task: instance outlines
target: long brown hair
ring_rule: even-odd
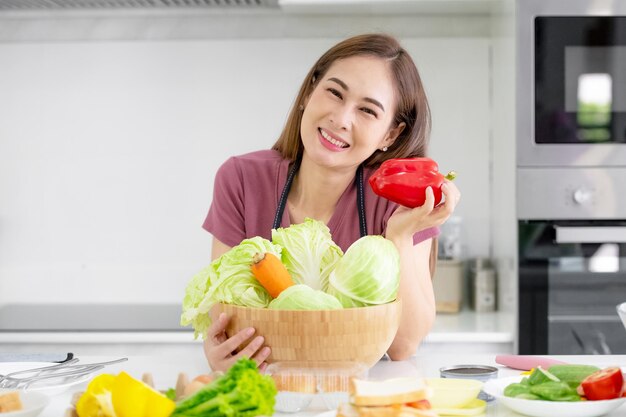
[[[319,58],[304,79],[281,135],[273,147],[285,158],[293,161],[301,157],[303,150],[303,145],[300,133],[300,126],[303,112],[301,107],[334,62],[338,60],[356,56],[372,56],[381,58],[389,62],[394,81],[395,91],[397,99],[394,127],[403,122],[407,125],[386,152],[376,151],[364,162],[365,166],[376,167],[387,159],[426,156],[431,124],[430,110],[418,71],[411,57],[393,36],[382,34],[363,34],[345,40],[335,45]]]

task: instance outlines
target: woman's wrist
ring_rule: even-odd
[[[387,234],[386,238],[392,242],[400,252],[401,251],[406,248],[409,248],[413,246],[413,236],[409,234]]]

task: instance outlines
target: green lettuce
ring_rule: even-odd
[[[294,225],[287,228],[280,228],[272,230],[272,242],[283,247],[283,261],[295,283],[300,284],[305,284],[316,290],[326,290],[328,286],[329,275],[343,254],[340,248],[333,241],[328,227],[322,222],[307,217],[303,223]]]
[[[324,223],[308,218],[303,223],[271,231],[273,243],[260,237],[245,239],[195,275],[186,287],[181,318],[181,326],[193,325],[196,339],[200,334],[204,339],[211,322],[209,311],[215,303],[225,303],[247,307],[289,310],[312,309],[319,310],[366,306],[386,303],[396,299],[399,283],[399,254],[393,243],[380,236],[366,236],[356,241],[344,255],[341,250],[332,240],[329,229]],[[287,268],[296,285],[289,287],[274,301],[250,270],[256,253],[271,253],[280,259]]]
[[[240,359],[222,376],[205,385],[195,393],[178,402],[175,409],[171,415],[173,417],[245,417],[270,416],[274,415],[275,398],[277,394],[275,382],[269,375],[264,375],[259,372],[256,362],[245,357]]]
[[[199,330],[207,329],[210,321],[208,310],[200,312],[199,307],[204,298],[207,291],[211,284],[211,281],[217,277],[213,263],[202,270],[192,277],[187,286],[185,295],[183,301],[183,312],[181,316],[180,325],[185,326],[191,325],[195,330],[194,338],[198,338]]]
[[[337,264],[329,279],[328,293],[335,296],[345,307],[359,307],[386,303],[396,299],[399,285],[400,273],[400,261],[399,254],[394,244],[381,236],[370,235],[361,238],[352,244]]]
[[[293,285],[282,291],[278,297],[270,302],[268,308],[280,310],[318,310],[339,309],[343,308],[340,302],[333,296],[322,291],[313,289],[306,285],[299,284]]]
[[[183,312],[181,318],[181,325],[192,325],[195,331],[196,338],[199,334],[206,338],[206,331],[211,322],[208,312],[215,303],[224,303],[257,308],[264,308],[268,306],[272,298],[252,274],[251,267],[255,253],[272,253],[280,259],[282,255],[282,248],[261,237],[255,237],[250,239],[246,239],[214,261],[194,277],[188,284],[183,302]]]

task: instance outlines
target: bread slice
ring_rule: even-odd
[[[438,417],[437,413],[431,410],[422,410],[411,407],[398,405],[392,406],[356,406],[344,403],[339,406],[336,417]]]
[[[3,413],[15,411],[22,410],[23,406],[18,391],[13,391],[4,394],[0,394],[0,413]]]
[[[360,406],[389,406],[395,404],[402,404],[420,401],[428,398],[429,394],[429,389],[421,379],[409,377],[401,377],[382,381],[364,380],[353,378],[350,384],[350,401],[353,405]]]
[[[343,403],[345,404],[341,404],[337,412],[337,417],[398,417],[398,413],[399,409],[395,409],[390,406],[378,407],[361,407],[350,404]]]

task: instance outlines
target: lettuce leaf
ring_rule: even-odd
[[[293,280],[298,284],[305,284],[316,290],[327,290],[329,275],[343,254],[340,248],[333,241],[328,227],[322,222],[307,217],[303,223],[292,225],[287,228],[280,228],[272,230],[272,242],[284,248],[282,260],[290,273]]]
[[[261,237],[256,237],[249,239],[245,239],[238,245],[232,248],[191,279],[186,289],[181,320],[182,325],[193,325],[196,339],[200,334],[205,339],[206,331],[211,323],[208,312],[215,303],[225,303],[249,307],[264,308],[268,306],[272,298],[252,274],[251,267],[255,253],[272,253],[280,259],[282,255],[282,248]]]
[[[199,311],[199,306],[205,297],[206,292],[210,286],[212,281],[217,277],[213,263],[194,275],[187,285],[185,295],[183,301],[183,311],[181,316],[180,325],[185,326],[191,325],[195,330],[194,338],[197,338],[200,330],[208,328],[208,323],[209,319],[208,310],[204,311]]]

